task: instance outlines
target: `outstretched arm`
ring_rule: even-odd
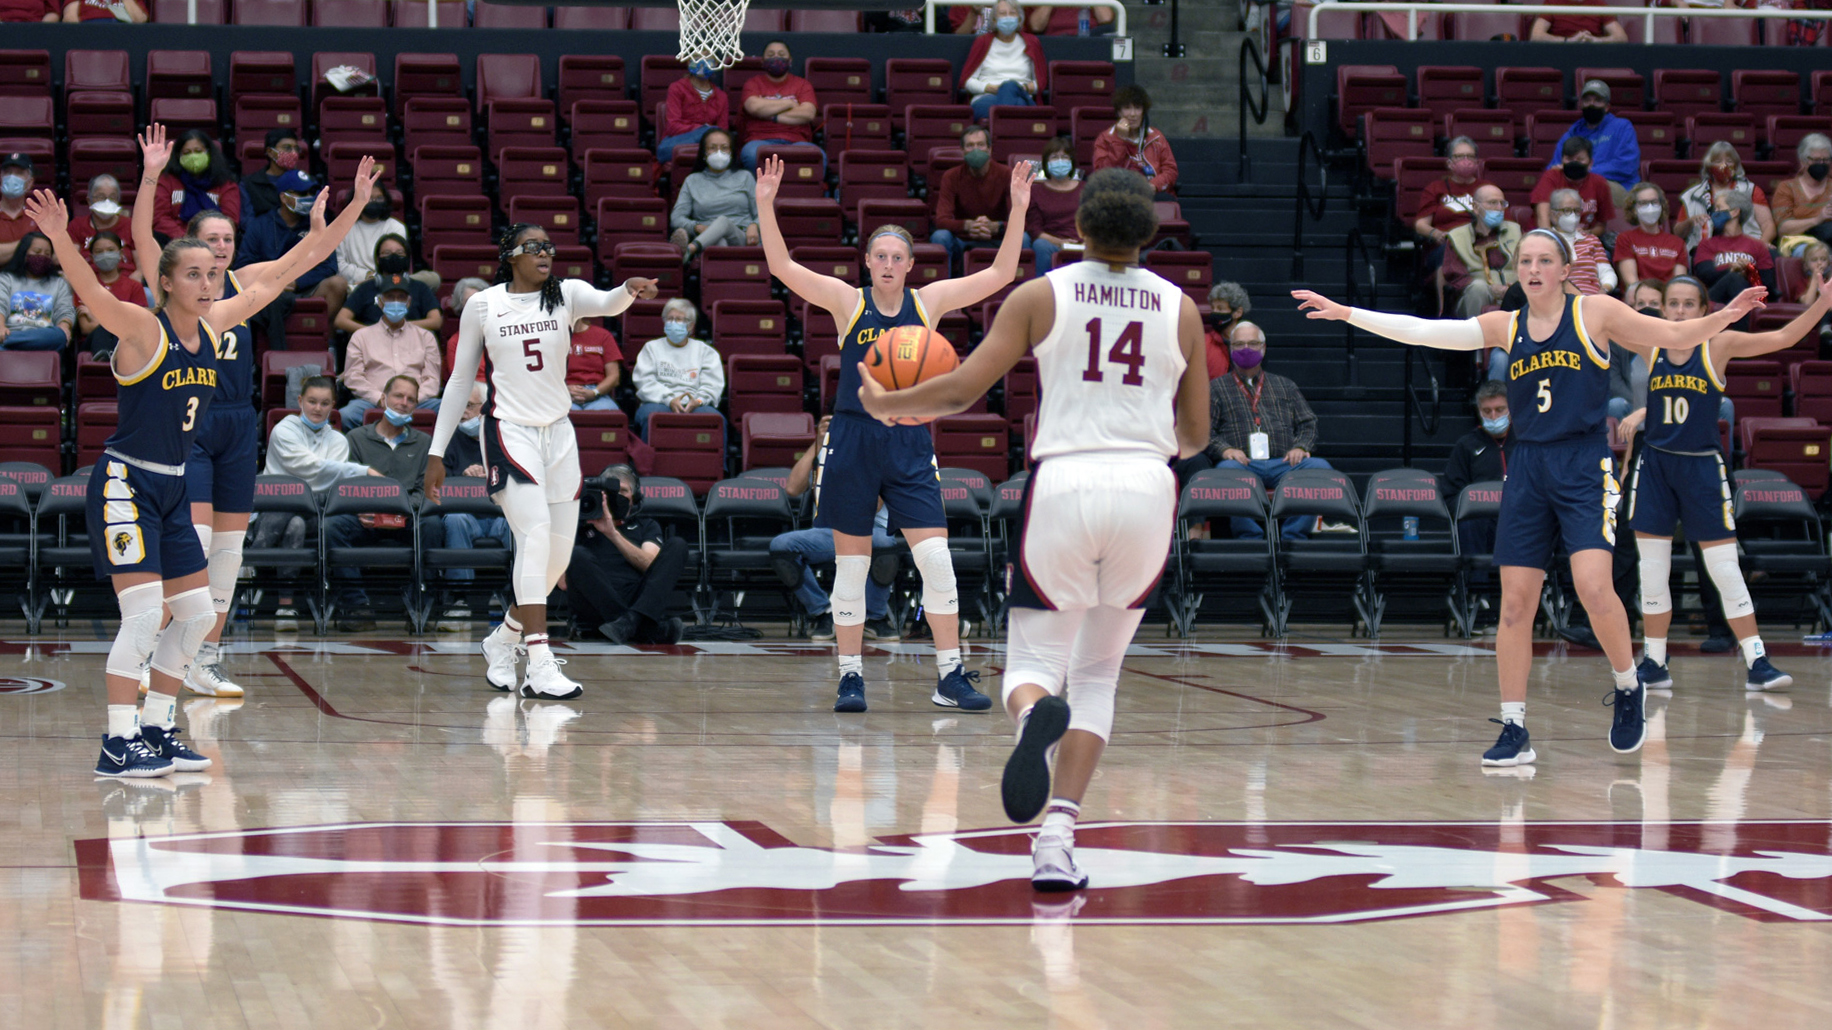
[[[1749,358],[1787,349],[1807,336],[1825,317],[1828,309],[1832,309],[1832,295],[1828,294],[1825,282],[1816,276],[1814,283],[1817,294],[1815,301],[1783,328],[1762,333],[1748,333],[1737,331],[1726,331],[1712,338],[1709,354],[1721,379],[1728,362],[1734,358]]]
[[[1035,166],[1028,162],[1019,162],[1012,170],[1010,186],[1011,208],[1001,245],[992,266],[966,277],[937,281],[921,288],[918,292],[924,307],[932,318],[977,304],[996,293],[1016,278]]]
[[[1690,320],[1674,322],[1643,315],[1619,300],[1602,294],[1581,297],[1584,322],[1592,328],[1592,337],[1612,341],[1632,351],[1649,357],[1655,349],[1688,349],[1716,336],[1749,313],[1764,306],[1766,288],[1758,286],[1745,289],[1730,303],[1716,313]]]
[[[118,337],[116,367],[139,369],[152,359],[160,338],[160,328],[156,316],[146,307],[124,303],[102,285],[77,244],[68,234],[68,213],[62,201],[49,190],[35,190],[25,201],[25,211],[50,242],[68,283],[98,323]]]
[[[908,388],[887,392],[860,363],[861,380],[860,399],[868,413],[881,420],[897,417],[938,417],[962,412],[1004,376],[1047,331],[1054,319],[1054,295],[1047,280],[1034,279],[1015,290],[1000,308],[993,325],[981,343],[957,369]]]
[[[619,286],[601,291],[580,280],[572,281],[568,290],[570,311],[573,319],[614,316],[623,313],[637,299],[654,299],[658,294],[658,280],[632,277]]]
[[[167,139],[163,124],[153,124],[137,138],[143,152],[143,171],[139,194],[146,199],[134,205],[131,221],[132,242],[140,265],[147,270],[147,284],[151,290],[155,304],[163,305],[164,296],[158,282],[158,257],[162,252],[154,232],[154,193],[170,157],[172,145]]]
[[[313,205],[311,229],[303,239],[278,259],[261,266],[259,274],[252,282],[245,283],[237,297],[214,304],[211,317],[212,324],[235,325],[257,314],[298,278],[330,257],[360,216],[381,174],[371,157],[363,157],[357,169],[352,199],[334,222],[324,223],[324,209],[329,200],[329,189],[323,190]]]
[[[756,201],[761,240],[771,274],[781,281],[794,294],[830,312],[836,320],[843,322],[850,317],[857,300],[856,288],[840,279],[816,273],[793,260],[776,219],[774,204],[784,173],[784,166],[779,156],[771,154],[757,172]]]
[[[1307,318],[1346,321],[1359,328],[1402,343],[1448,350],[1476,351],[1486,347],[1508,348],[1507,329],[1510,315],[1498,311],[1463,320],[1429,319],[1352,307],[1340,304],[1309,290],[1293,290],[1290,294],[1300,301],[1299,310],[1307,312]]]

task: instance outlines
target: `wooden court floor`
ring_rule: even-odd
[[[956,713],[931,706],[932,659],[914,643],[867,651],[868,714],[834,715],[829,650],[781,639],[636,650],[601,645],[559,649],[589,693],[571,705],[526,704],[488,690],[468,639],[236,639],[225,664],[251,690],[242,704],[185,698],[181,720],[214,769],[138,784],[93,781],[106,639],[84,629],[32,640],[0,634],[0,1027],[200,1028],[975,1027],[1828,1027],[1832,1010],[1832,654],[1777,633],[1773,660],[1797,679],[1786,695],[1745,697],[1738,660],[1676,645],[1674,691],[1651,699],[1652,739],[1638,756],[1608,751],[1604,660],[1543,645],[1528,712],[1540,765],[1484,775],[1476,757],[1494,739],[1495,678],[1488,644],[1388,636],[1381,644],[1297,635],[1282,646],[1234,635],[1172,645],[1148,628],[1124,666],[1114,738],[1086,803],[1077,845],[1094,884],[1080,897],[1031,892],[1027,836],[1003,822],[996,783],[1011,737],[1002,715]],[[968,655],[996,697],[999,650],[981,642]]]

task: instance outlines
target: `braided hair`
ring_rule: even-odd
[[[511,262],[520,243],[519,237],[525,233],[541,227],[528,223],[517,223],[510,226],[499,239],[499,265],[495,279],[496,284],[511,284],[514,277]],[[550,273],[539,289],[542,310],[550,314],[563,303],[561,280]]]

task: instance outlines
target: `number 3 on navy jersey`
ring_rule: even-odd
[[[1122,330],[1105,358],[1112,363],[1126,366],[1127,370],[1120,380],[1122,384],[1130,386],[1143,385],[1142,367],[1145,362],[1142,344],[1142,322],[1132,321]],[[1101,382],[1105,379],[1101,366],[1102,320],[1096,317],[1085,325],[1089,336],[1088,365],[1081,376],[1085,382]]]
[[[1550,378],[1539,380],[1536,395],[1538,399],[1537,411],[1543,413],[1548,411],[1552,404],[1552,398],[1550,390]]]
[[[193,396],[188,399],[185,417],[180,430],[187,433],[193,429],[199,403],[199,397]]]

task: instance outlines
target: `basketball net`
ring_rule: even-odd
[[[740,46],[740,36],[749,0],[678,0],[680,13],[680,49],[676,57],[688,65],[704,57],[715,69],[722,70],[736,64],[744,56]]]

